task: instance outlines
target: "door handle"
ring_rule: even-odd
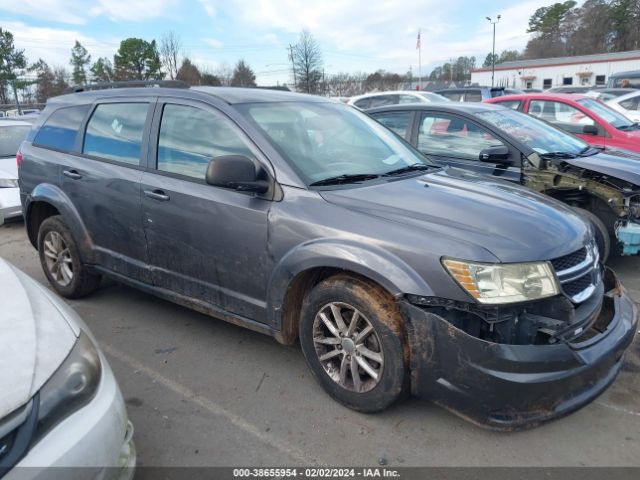
[[[63,175],[69,178],[76,180],[78,180],[82,178],[82,175],[77,172],[77,170],[65,170],[64,172],[63,170]]]
[[[155,190],[144,190],[144,194],[148,197],[159,201],[169,201],[170,199],[169,195],[165,194],[165,192],[161,190],[157,189]]]

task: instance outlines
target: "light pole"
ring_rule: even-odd
[[[491,17],[486,17],[486,18],[493,26],[493,39],[492,60],[492,79],[491,86],[494,87],[495,67],[495,42],[496,28],[496,24],[500,22],[501,15],[497,15],[497,17],[495,21],[490,18]]]

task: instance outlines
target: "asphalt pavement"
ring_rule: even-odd
[[[609,390],[591,404],[570,416],[527,431],[500,433],[484,430],[426,401],[410,398],[379,414],[360,414],[345,408],[327,396],[308,371],[299,346],[283,347],[272,338],[237,327],[110,281],[104,281],[101,289],[86,299],[68,302],[84,319],[95,334],[118,379],[134,426],[139,466],[270,466],[305,465],[360,466],[377,465],[382,458],[391,466],[640,466],[640,334],[628,352],[623,370]],[[0,226],[0,255],[47,286],[36,252],[27,239],[23,223],[19,222]],[[615,258],[610,262],[634,298],[640,302],[640,258]]]

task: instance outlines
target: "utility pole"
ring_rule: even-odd
[[[500,22],[501,15],[497,15],[497,17],[495,21],[493,21],[490,17],[486,17],[486,18],[493,26],[493,39],[492,60],[492,79],[491,86],[494,87],[495,69],[495,46],[496,28],[496,24]]]
[[[292,67],[294,83],[294,91],[297,91],[297,84],[295,68],[293,53],[293,46],[290,44],[289,46],[291,62],[292,62]]]
[[[418,50],[419,54],[418,69],[419,69],[418,74],[418,81],[417,90],[421,90],[422,75],[421,74],[421,29],[419,29],[418,34],[416,47]]]

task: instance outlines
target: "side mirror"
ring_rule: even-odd
[[[225,155],[215,157],[209,161],[206,173],[206,182],[211,185],[235,190],[260,194],[266,193],[269,189],[270,185],[266,173],[253,160],[241,155]]]
[[[597,135],[599,134],[598,129],[595,125],[590,125],[588,124],[583,126],[583,128],[582,133],[586,135]]]
[[[509,159],[510,152],[507,146],[501,145],[497,145],[488,147],[482,150],[479,155],[479,160],[483,162],[499,164],[508,164],[513,163]]]

